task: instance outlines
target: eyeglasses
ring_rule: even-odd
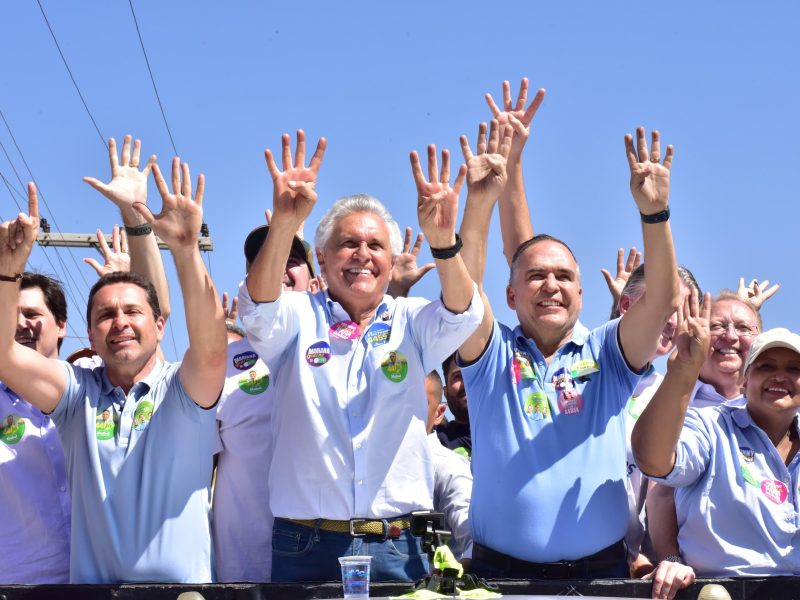
[[[719,336],[723,335],[732,329],[737,337],[752,337],[758,335],[758,331],[756,328],[746,324],[736,324],[732,322],[726,322],[722,323],[713,323],[710,327],[710,332],[712,335]]]

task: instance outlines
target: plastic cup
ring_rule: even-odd
[[[371,556],[345,556],[338,559],[340,563],[342,574],[343,593],[345,599],[358,598],[369,598],[369,592],[370,570]]]

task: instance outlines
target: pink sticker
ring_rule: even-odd
[[[786,501],[788,495],[788,491],[786,486],[782,481],[765,479],[761,483],[761,491],[770,500],[777,504],[781,504]]]
[[[565,367],[556,371],[553,376],[552,381],[557,393],[557,403],[559,408],[559,412],[564,415],[574,415],[578,414],[583,410],[584,404],[583,398],[576,386],[569,372]]]
[[[331,336],[345,340],[350,340],[357,339],[360,333],[358,324],[352,321],[346,320],[348,321],[341,321],[336,323],[331,326],[329,332]]]

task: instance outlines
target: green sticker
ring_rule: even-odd
[[[26,422],[19,414],[8,414],[2,422],[2,429],[0,429],[0,441],[10,445],[15,444],[21,440],[24,434]]]
[[[381,364],[381,369],[387,378],[394,383],[398,383],[402,381],[406,378],[408,371],[408,364],[404,355],[398,351],[390,351],[383,357]]]
[[[527,416],[533,420],[543,420],[546,418],[550,417],[549,403],[546,394],[542,392],[531,392],[525,397],[524,406],[524,410]]]
[[[116,429],[116,423],[110,407],[103,409],[98,409],[95,420],[96,436],[97,439],[103,441],[112,439],[115,437]]]
[[[649,403],[649,399],[645,401],[639,396],[632,396],[629,400],[626,408],[628,413],[634,420],[639,418],[639,417]]]
[[[139,404],[135,410],[133,422],[133,429],[137,431],[144,431],[147,427],[151,419],[154,408],[152,403],[148,401],[144,401]]]
[[[574,379],[580,378],[599,371],[599,366],[594,359],[583,359],[571,365],[570,371],[571,377]]]
[[[754,486],[760,488],[761,484],[750,472],[747,466],[743,465],[741,468],[741,473],[747,483]]]
[[[250,370],[250,371],[240,376],[238,380],[238,385],[241,390],[250,395],[257,395],[263,393],[268,389],[270,381],[268,372],[259,373],[257,370]]]
[[[469,460],[471,460],[471,454],[469,449],[465,447],[458,447],[453,449],[453,452]]]

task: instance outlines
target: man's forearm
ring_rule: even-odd
[[[522,164],[521,157],[509,157],[507,165],[508,182],[499,199],[499,210],[504,252],[509,267],[514,254],[519,245],[533,237],[533,229],[525,189]]]
[[[273,217],[268,234],[258,254],[247,275],[246,281],[249,294],[253,302],[271,302],[277,300],[282,292],[282,284],[285,267],[291,251],[291,246],[297,227],[289,223],[285,224]]]
[[[442,300],[445,306],[452,312],[458,314],[465,312],[471,304],[474,288],[474,284],[460,255],[448,259],[435,259],[436,269],[440,278],[442,293]]]
[[[678,307],[680,299],[680,282],[677,272],[677,261],[669,221],[654,224],[642,223],[644,251],[647,261],[645,272],[645,288],[647,292],[646,301],[649,309],[663,314],[664,321],[659,324],[659,329],[666,320]]]
[[[488,239],[488,235],[494,204],[475,201],[468,193],[460,233],[463,245],[461,252],[462,257],[470,277],[481,289],[484,276]]]

